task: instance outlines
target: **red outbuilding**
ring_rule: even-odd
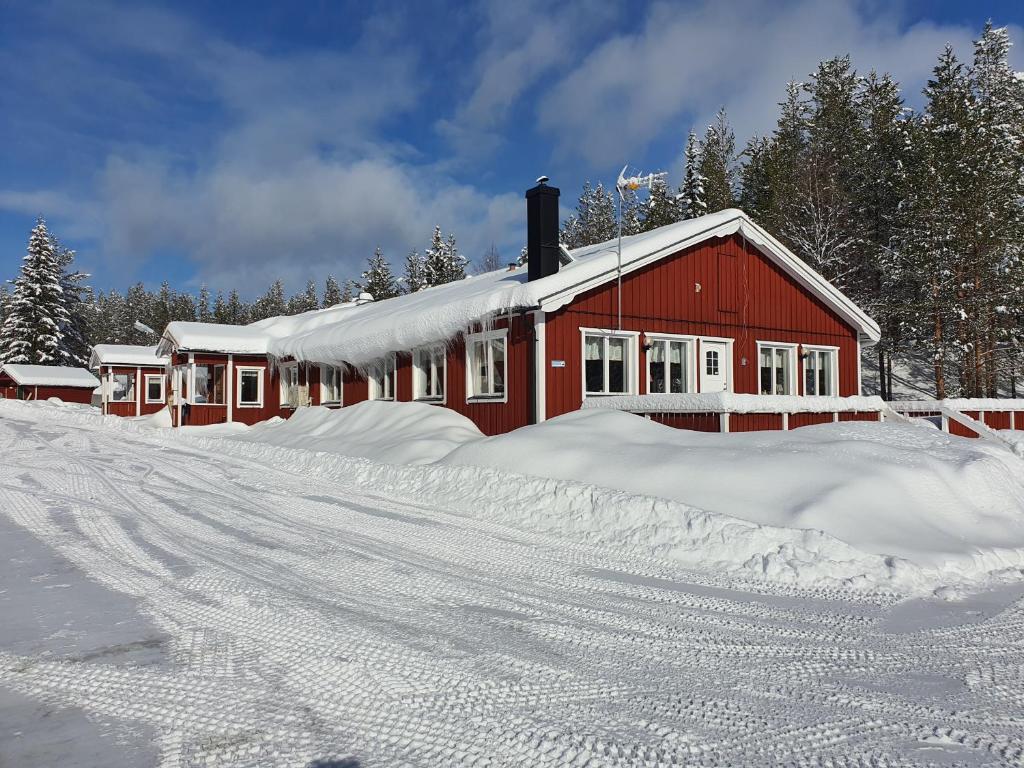
[[[101,344],[93,347],[89,365],[102,380],[100,404],[103,414],[133,417],[155,413],[167,405],[167,374],[170,358],[157,356],[155,346],[144,346],[109,344]]]
[[[487,434],[499,433],[599,403],[645,413],[676,426],[703,429],[781,429],[832,420],[879,417],[880,408],[860,395],[860,349],[879,340],[878,326],[859,308],[740,210],[726,210],[621,239],[569,251],[558,244],[558,189],[541,184],[527,192],[528,263],[379,302],[365,300],[291,318],[277,318],[241,328],[172,322],[160,350],[173,356],[185,411],[176,423],[252,420],[287,414],[296,406],[329,402],[346,405],[368,399],[419,401],[451,408],[469,417]],[[726,393],[766,396],[733,411]],[[208,408],[212,391],[218,407]]]
[[[0,398],[27,400],[46,400],[54,397],[66,402],[90,404],[94,393],[100,382],[87,370],[80,368],[8,363],[0,367]]]

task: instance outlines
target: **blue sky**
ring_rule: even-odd
[[[611,181],[623,163],[680,174],[682,145],[691,127],[700,132],[720,105],[727,108],[739,137],[770,131],[786,80],[803,79],[819,59],[849,52],[858,68],[890,71],[900,80],[913,106],[939,51],[948,40],[968,60],[970,44],[987,17],[1010,27],[1015,44],[1023,46],[1024,5],[1019,2],[766,2],[610,3],[591,0],[444,3],[278,2],[166,4],[0,0],[0,279],[15,276],[35,216],[42,214],[101,288],[123,288],[134,281],[255,293],[279,276],[295,291],[309,278],[357,276],[376,244],[399,266],[409,248],[425,246],[435,223],[455,233],[465,254],[476,260],[493,242],[503,256],[514,257],[525,237],[524,191],[541,172],[562,188],[564,214],[585,179]],[[1014,48],[1014,65],[1024,70],[1024,51]]]

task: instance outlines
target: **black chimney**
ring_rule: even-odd
[[[528,280],[533,281],[557,273],[559,268],[559,188],[546,186],[547,177],[542,176],[537,181],[537,186],[526,191],[527,207],[527,229]]]

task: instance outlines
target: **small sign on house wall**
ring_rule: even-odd
[[[551,360],[551,368],[565,368],[566,364],[565,360]]]

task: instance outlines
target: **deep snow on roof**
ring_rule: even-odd
[[[113,344],[98,344],[93,347],[88,367],[95,368],[100,365],[155,366],[165,366],[169,359],[166,355],[157,355],[157,346],[148,346]]]
[[[483,274],[379,302],[343,305],[292,317],[271,318],[248,326],[237,327],[198,323],[170,323],[160,350],[181,349],[261,354],[317,362],[342,362],[363,367],[386,353],[449,340],[476,323],[486,322],[495,315],[534,309],[556,311],[576,295],[613,279],[620,265],[616,240],[572,250],[572,260],[555,274],[528,283],[527,265]],[[878,326],[850,301],[738,209],[729,209],[622,238],[621,266],[624,273],[638,269],[652,261],[712,238],[742,233],[849,322],[868,343],[878,338]]]
[[[100,382],[94,375],[84,368],[9,363],[0,366],[0,370],[10,376],[18,385],[27,386],[42,386],[96,388]]]

